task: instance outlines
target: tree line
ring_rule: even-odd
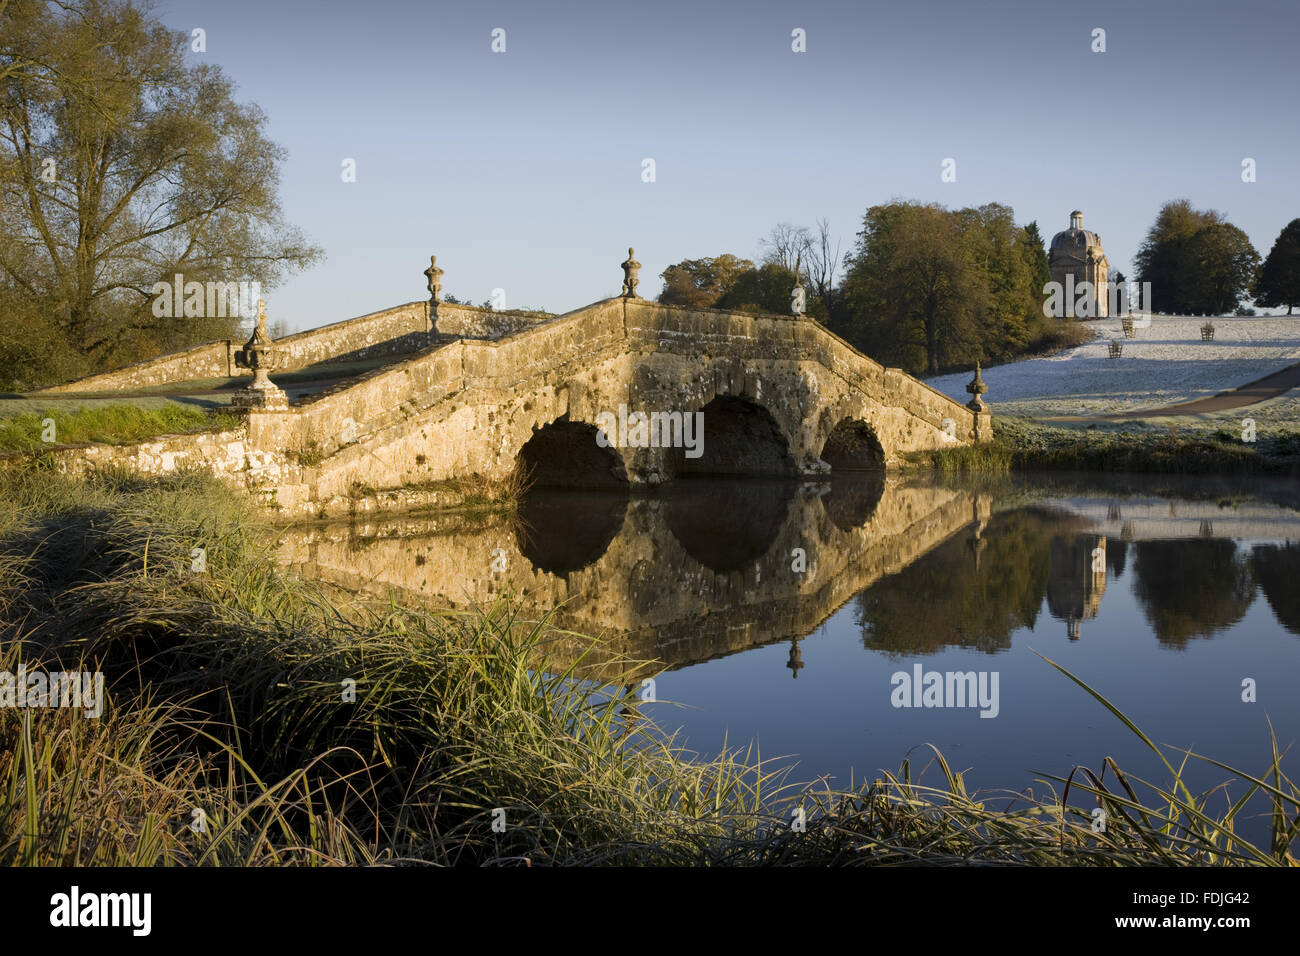
[[[187,37],[126,0],[0,0],[0,317],[0,389],[34,388],[238,334],[250,316],[190,307],[204,298],[185,290],[185,308],[155,310],[155,285],[183,276],[184,288],[254,282],[268,290],[323,255],[281,215],[278,180],[286,153],[266,136],[266,117],[256,105],[236,101],[232,82],[215,65],[186,63]],[[1043,286],[1050,279],[1044,242],[1036,223],[1017,225],[1012,207],[996,203],[952,211],[936,203],[894,201],[867,209],[853,247],[843,254],[825,219],[811,229],[781,223],[763,239],[757,262],[730,254],[680,261],[664,270],[661,301],[696,307],[789,313],[795,278],[807,289],[806,313],[883,363],[924,374],[1005,360],[1086,337],[1074,324],[1043,316]],[[1265,307],[1300,305],[1300,219],[1287,225],[1262,264],[1245,234],[1218,212],[1197,210],[1185,199],[1163,206],[1136,259],[1137,279],[1151,282],[1156,311],[1217,314],[1237,308],[1246,294]]]
[[[993,363],[1085,340],[1089,334],[1078,322],[1049,317],[1044,313],[1045,287],[1051,280],[1047,249],[1036,222],[1017,225],[1012,207],[996,203],[952,211],[937,203],[894,201],[867,209],[853,249],[841,258],[825,219],[812,230],[782,222],[761,240],[758,262],[728,254],[678,262],[665,269],[659,301],[670,304],[755,312],[789,313],[795,279],[806,288],[806,313],[876,360],[920,375],[970,367],[976,361]],[[1197,211],[1187,199],[1164,203],[1135,260],[1136,280],[1151,283],[1153,310],[1164,313],[1217,315],[1232,311],[1249,312],[1241,303],[1249,295],[1262,308],[1300,305],[1300,218],[1286,225],[1263,264],[1245,234],[1216,211]],[[1126,278],[1116,269],[1112,282]]]

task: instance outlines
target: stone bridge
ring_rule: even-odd
[[[616,298],[591,305],[498,340],[460,339],[283,410],[249,410],[248,443],[268,458],[250,468],[250,480],[275,493],[278,504],[290,511],[347,497],[358,487],[389,488],[474,474],[501,479],[523,464],[541,484],[602,486],[617,483],[656,485],[684,474],[819,476],[832,470],[895,466],[907,452],[985,440],[990,433],[987,411],[973,411],[896,369],[882,368],[809,319],[671,307],[631,298]],[[699,415],[704,431],[698,458],[681,447],[653,447],[660,432],[622,446],[601,447],[599,425],[636,413]]]
[[[986,441],[990,436],[989,412],[959,403],[897,369],[883,368],[807,317],[683,308],[627,296],[605,300],[533,324],[513,322],[492,329],[493,313],[448,303],[413,304],[292,337],[295,348],[319,362],[322,345],[336,340],[353,355],[385,346],[364,338],[400,335],[410,356],[289,404],[281,400],[245,409],[245,427],[213,436],[176,436],[125,448],[92,448],[64,458],[72,471],[110,463],[151,474],[196,465],[258,493],[287,515],[340,515],[360,493],[404,488],[473,475],[500,480],[523,468],[542,486],[656,485],[687,474],[817,476],[840,470],[889,469],[911,452]],[[123,382],[176,380],[185,377],[186,352],[119,373]],[[192,351],[209,364],[226,362],[231,349],[221,342]],[[636,430],[636,414],[652,415],[657,428]],[[620,416],[631,425],[625,434],[607,424]],[[671,430],[700,422],[703,434]]]

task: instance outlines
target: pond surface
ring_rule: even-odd
[[[1077,763],[1099,772],[1107,755],[1141,778],[1162,779],[1156,757],[1105,708],[1037,655],[1050,658],[1105,695],[1157,743],[1191,749],[1258,775],[1270,765],[1269,719],[1284,749],[1300,736],[1300,490],[1284,482],[1061,475],[981,487],[870,476],[820,483],[683,480],[651,497],[557,490],[530,494],[517,519],[470,522],[454,516],[384,518],[286,531],[280,557],[302,573],[350,588],[435,605],[467,606],[511,591],[537,610],[561,605],[557,624],[601,640],[558,639],[552,651],[564,660],[580,653],[592,674],[620,658],[660,662],[653,702],[640,709],[705,756],[754,741],[764,758],[788,757],[804,781],[827,775],[837,787],[872,779],[911,755],[914,777],[937,746],[970,787],[1042,791],[1041,774],[1067,775]],[[1229,776],[1210,765],[1195,765],[1187,776],[1196,791]],[[1242,832],[1263,835],[1264,820],[1243,821]],[[923,781],[943,785],[932,766]],[[1294,777],[1299,757],[1283,763]]]

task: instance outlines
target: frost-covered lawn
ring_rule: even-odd
[[[1215,340],[1203,343],[1199,334],[1204,318],[1156,317],[1132,339],[1124,339],[1119,318],[1087,323],[1097,334],[1093,341],[1048,357],[1035,358],[987,369],[982,373],[989,390],[985,397],[993,414],[1033,417],[1107,414],[1162,406],[1210,396],[1250,382],[1300,361],[1300,317],[1296,316],[1214,318]],[[1257,419],[1297,419],[1300,402],[1295,389],[1286,396],[1250,409]],[[971,377],[969,372],[927,379],[932,386],[964,402],[970,398],[964,389]],[[1108,358],[1108,343],[1113,339],[1123,340],[1123,355],[1118,359]],[[1218,413],[1223,417],[1240,418],[1244,409]]]

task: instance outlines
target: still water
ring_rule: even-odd
[[[811,484],[756,481],[682,481],[652,497],[556,490],[531,494],[517,518],[471,522],[454,516],[383,518],[285,531],[279,556],[301,573],[352,589],[420,603],[461,607],[511,592],[535,610],[561,606],[557,624],[601,640],[557,639],[553,651],[562,658],[586,651],[591,672],[619,658],[660,662],[654,696],[641,710],[703,755],[754,741],[764,758],[785,757],[804,781],[826,776],[839,787],[873,778],[912,754],[913,774],[930,759],[917,745],[934,744],[972,788],[1042,791],[1041,774],[1065,775],[1077,764],[1099,771],[1106,756],[1145,779],[1161,780],[1159,762],[1115,717],[1037,655],[1051,658],[1108,697],[1157,743],[1193,750],[1258,775],[1269,766],[1269,719],[1284,749],[1300,736],[1300,495],[1295,483],[1217,479],[1197,481],[1081,475],[1019,479],[989,487],[879,477]],[[1187,778],[1203,790],[1229,776],[1211,765],[1198,765]],[[936,767],[923,780],[943,785]]]

